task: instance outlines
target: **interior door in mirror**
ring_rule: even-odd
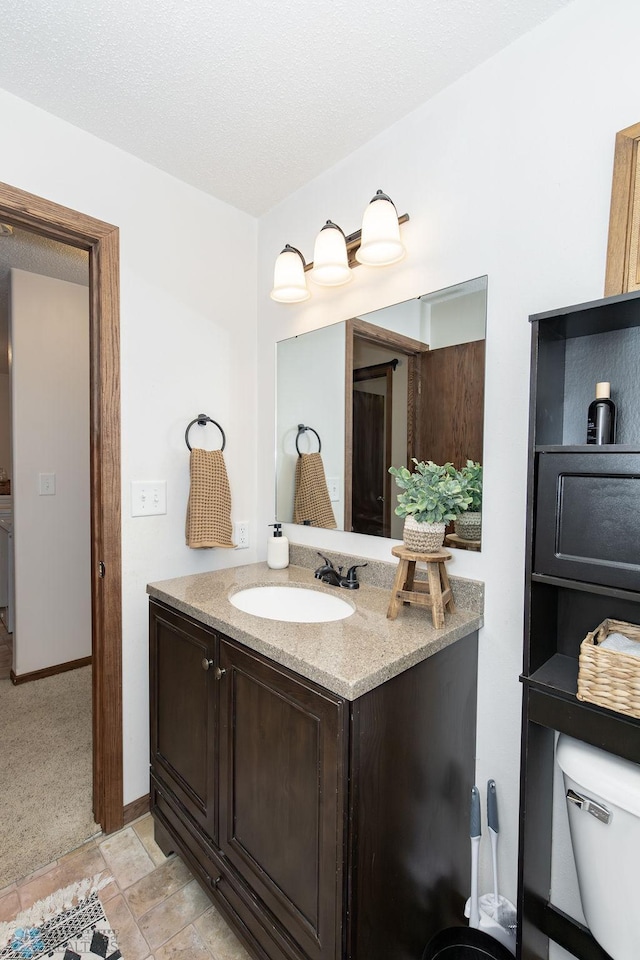
[[[415,455],[418,460],[431,460],[439,464],[451,461],[457,469],[464,466],[468,458],[482,463],[484,394],[485,340],[479,340],[435,349],[420,355],[416,402],[417,411]]]

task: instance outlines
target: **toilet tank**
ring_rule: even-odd
[[[609,754],[589,744],[560,734],[556,748],[556,758],[564,777],[571,837],[583,910],[592,935],[614,960],[637,960],[640,956],[640,916],[638,892],[640,885],[640,765]]]

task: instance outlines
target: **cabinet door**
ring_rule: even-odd
[[[339,957],[341,950],[342,867],[344,835],[344,711],[341,699],[221,639],[220,644],[220,665],[224,672],[220,685],[220,847],[260,899],[309,959]]]
[[[611,587],[637,591],[640,583],[640,559],[638,545],[640,538],[640,455],[629,452],[604,452],[604,448],[591,447],[588,452],[541,453],[537,459],[537,496],[535,507],[534,572]]]
[[[215,842],[216,836],[217,814],[216,787],[216,755],[215,678],[213,666],[216,654],[216,634],[186,618],[153,602],[150,606],[150,662],[151,764],[154,774],[171,790],[193,818]]]

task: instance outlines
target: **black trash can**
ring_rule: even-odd
[[[507,948],[487,933],[479,929],[467,927],[451,927],[440,931],[429,941],[423,953],[422,960],[513,960],[513,956]]]

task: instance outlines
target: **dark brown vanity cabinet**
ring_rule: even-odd
[[[579,960],[610,960],[588,931],[551,902],[552,831],[555,733],[561,732],[638,763],[640,759],[640,721],[577,699],[580,643],[607,617],[640,625],[640,297],[636,292],[532,316],[531,404],[525,599],[519,872],[519,959],[547,960],[550,940],[557,942]],[[617,444],[586,445],[587,413],[597,381],[610,381],[617,408]]]
[[[151,716],[150,739],[151,765],[155,774],[171,791],[193,820],[213,841],[217,841],[217,769],[216,754],[217,726],[216,705],[210,694],[210,679],[214,672],[215,636],[209,631],[167,609],[158,607],[152,615],[150,637],[150,708]]]
[[[344,768],[345,718],[342,700],[278,669],[251,652],[221,638],[218,657],[222,674],[219,687],[220,721],[220,802],[219,845],[222,853],[273,916],[292,937],[307,958],[334,956],[340,927],[342,845],[346,772]]]
[[[184,857],[251,952],[261,960],[336,960],[353,957],[359,960],[417,960],[434,930],[460,920],[468,883],[468,797],[473,780],[477,655],[476,632],[351,702],[319,686],[153,599],[150,606],[151,704],[151,804],[157,840],[164,852],[177,851]]]

